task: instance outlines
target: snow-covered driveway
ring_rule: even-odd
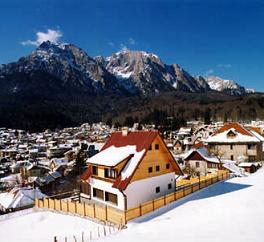
[[[142,241],[149,241],[153,242],[158,241],[167,242],[171,241],[194,242],[212,242],[219,241],[246,242],[263,242],[264,238],[263,234],[264,228],[263,222],[264,218],[264,169],[260,169],[257,173],[244,178],[234,178],[216,185],[210,187],[180,201],[177,201],[170,205],[138,219],[128,224],[128,228],[117,235],[102,239],[105,241],[125,242]]]

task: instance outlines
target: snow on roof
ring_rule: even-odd
[[[247,162],[243,162],[241,163],[237,166],[242,167],[251,167],[252,165],[256,166],[255,165],[254,163]]]
[[[252,130],[248,130],[240,124],[238,123],[226,123],[224,126],[219,129],[211,136],[207,139],[205,141],[209,143],[231,143],[250,142],[259,142],[264,141],[264,137],[263,137],[254,131]],[[231,132],[235,134],[232,138],[228,138],[228,134]]]
[[[145,149],[139,152],[136,152],[134,155],[128,162],[124,168],[121,173],[121,176],[122,180],[123,180],[131,176],[137,166],[139,162],[142,158],[144,156],[145,150]]]
[[[205,140],[205,142],[210,143],[232,143],[249,142],[260,142],[260,139],[253,135],[245,135],[238,132],[233,129],[229,129],[229,130],[217,134],[209,137],[209,138]],[[230,131],[234,132],[235,136],[231,138],[228,138],[228,134]]]
[[[223,167],[234,173],[235,175],[239,176],[243,176],[243,175],[239,167],[232,161],[227,160],[223,160],[224,164],[223,163]]]
[[[215,155],[211,154],[209,154],[208,149],[204,147],[200,147],[202,148],[195,149],[191,149],[187,154],[184,159],[187,159],[193,152],[197,152],[207,161],[215,163],[220,163],[220,161]]]
[[[6,209],[11,208],[16,208],[25,206],[30,205],[34,203],[35,198],[42,198],[46,197],[38,188],[34,189],[26,187],[20,188],[22,187],[16,187],[7,193],[4,193],[4,195],[1,195],[0,200],[0,206],[1,206]]]
[[[129,146],[119,147],[111,146],[108,148],[100,152],[93,156],[94,157],[89,158],[87,162],[93,164],[108,166],[115,166],[122,161],[127,158],[131,155],[135,155],[137,153],[135,145],[127,145]]]

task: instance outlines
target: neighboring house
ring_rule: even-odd
[[[213,151],[217,154],[222,158],[232,160],[239,161],[241,157],[245,157],[247,161],[251,162],[260,161],[263,159],[263,146],[264,138],[259,134],[253,130],[247,129],[238,123],[226,123],[211,136],[208,139],[204,140],[204,144],[208,144],[209,149]]]
[[[183,144],[180,140],[176,140],[174,144],[173,145],[173,151],[177,154],[179,154],[183,152]]]
[[[12,210],[22,208],[28,206],[33,205],[36,198],[41,199],[47,196],[41,192],[38,188],[34,189],[33,189],[29,187],[16,187],[6,193],[0,193],[0,210],[3,211]]]
[[[142,131],[130,132],[124,130],[121,132],[114,132],[98,154],[87,160],[88,168],[81,177],[82,181],[81,183],[82,191],[90,196],[92,200],[116,207],[123,210],[135,207],[142,203],[152,200],[175,191],[175,175],[182,175],[182,172],[160,135],[158,131]]]
[[[217,171],[217,170],[221,168],[221,163],[219,159],[219,158],[212,154],[209,154],[208,149],[204,147],[199,147],[201,148],[194,149],[189,152],[184,159],[185,163],[185,166],[195,171],[201,175],[207,175],[208,173],[212,173]]]
[[[242,163],[241,163],[238,165],[239,167],[244,169],[245,171],[249,173],[253,173],[257,171],[258,167],[259,166],[253,163],[244,162]]]

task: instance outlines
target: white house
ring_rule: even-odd
[[[175,191],[175,175],[182,175],[181,170],[163,141],[158,131],[141,131],[129,132],[127,130],[120,132],[114,132],[98,154],[87,160],[88,168],[82,176],[82,183],[81,181],[82,192],[88,194],[92,200],[124,210],[135,207],[142,203],[155,199],[164,195]]]

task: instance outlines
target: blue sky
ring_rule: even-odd
[[[36,33],[46,33],[50,29],[62,36],[52,36],[62,41],[75,44],[85,50],[90,56],[102,55],[106,56],[125,47],[134,50],[145,50],[159,55],[163,61],[169,64],[177,63],[193,75],[200,75],[210,74],[229,79],[233,79],[245,86],[264,91],[263,77],[264,76],[264,1],[252,0],[245,1],[241,0],[159,0],[93,0],[0,0],[0,63],[6,63],[17,60],[21,56],[29,54],[36,46]]]

